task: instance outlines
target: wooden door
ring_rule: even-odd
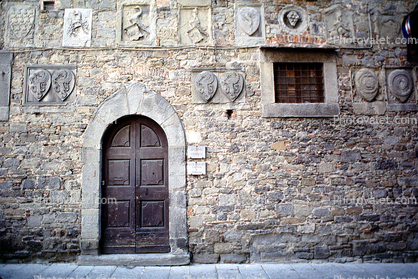
[[[102,253],[147,253],[170,252],[169,242],[168,211],[169,206],[168,191],[168,156],[167,139],[162,129],[153,121],[147,118],[138,116],[120,119],[108,129],[103,138],[103,161],[102,204],[102,222],[101,249]]]

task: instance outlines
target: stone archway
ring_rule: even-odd
[[[147,89],[144,84],[137,82],[132,82],[109,97],[101,104],[93,115],[84,134],[83,150],[82,187],[82,199],[81,248],[82,252],[77,263],[87,265],[99,263],[113,265],[117,264],[140,265],[177,265],[188,264],[190,260],[188,249],[186,195],[186,162],[185,158],[186,142],[184,128],[180,119],[171,104],[158,94]],[[102,153],[102,136],[109,125],[122,117],[128,115],[142,115],[154,120],[164,131],[167,137],[168,145],[169,189],[170,210],[169,225],[170,229],[169,234],[170,253],[162,254],[151,254],[99,255],[99,245],[101,226],[100,222],[101,186],[102,179],[101,174],[102,167],[101,163]]]

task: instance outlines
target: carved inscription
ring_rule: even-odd
[[[212,99],[215,94],[217,89],[218,83],[216,76],[212,73],[208,71],[204,71],[196,75],[195,82],[196,89],[200,97],[206,102],[207,102],[211,99]]]
[[[379,87],[379,83],[377,78],[373,71],[369,69],[361,69],[356,73],[355,78],[355,84],[357,93],[358,93],[366,100],[370,102],[375,98],[378,92]]]
[[[233,102],[238,98],[242,91],[244,86],[244,81],[243,76],[239,74],[234,72],[230,72],[221,77],[221,86],[222,90],[229,100]]]
[[[403,103],[407,101],[407,100],[411,94],[413,87],[413,83],[411,75],[408,71],[404,70],[394,70],[389,74],[388,79],[388,84],[389,92],[397,99],[401,102]]]

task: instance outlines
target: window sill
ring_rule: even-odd
[[[339,105],[338,103],[306,103],[302,104],[280,103],[274,103],[270,104],[262,104],[262,117],[335,117],[340,114]]]

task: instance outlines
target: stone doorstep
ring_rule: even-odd
[[[180,254],[153,254],[122,254],[100,255],[82,255],[78,256],[77,260],[77,264],[83,266],[150,266],[173,266],[186,265],[190,264],[190,253]]]

